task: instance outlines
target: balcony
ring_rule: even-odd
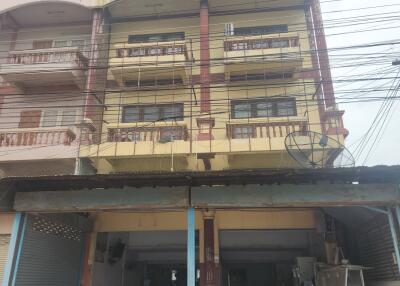
[[[131,82],[136,85],[139,82],[150,81],[155,79],[162,80],[175,79],[181,83],[185,82],[187,78],[187,66],[191,59],[187,47],[187,42],[182,40],[170,42],[118,44],[115,45],[115,56],[110,59],[110,70],[115,80],[122,86],[127,85]]]
[[[173,123],[160,122],[154,123],[150,126],[146,125],[140,125],[128,123],[120,124],[120,127],[112,123],[107,130],[107,137],[106,142],[99,145],[92,145],[81,148],[81,155],[90,157],[131,156],[150,156],[154,155],[158,156],[174,154],[179,155],[190,153],[190,143],[187,126],[184,122]]]
[[[0,156],[0,161],[22,161],[48,159],[75,158],[77,153],[76,134],[69,128],[24,128],[20,129],[0,130],[0,152],[4,155]]]
[[[293,72],[302,67],[303,63],[303,59],[301,55],[299,34],[293,33],[286,33],[265,35],[232,37],[225,39],[224,46],[225,73],[229,75],[231,73],[239,74],[254,71],[283,72]]]
[[[11,51],[9,54],[8,62],[0,66],[0,76],[6,81],[23,90],[27,88],[48,86],[56,84],[59,85],[72,85],[81,89],[84,87],[85,79],[85,75],[88,65],[88,60],[79,50],[79,48],[52,48],[50,49],[43,49],[19,51]]]

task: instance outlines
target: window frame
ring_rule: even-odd
[[[278,25],[257,26],[255,26],[234,28],[234,36],[249,36],[266,35],[273,34],[288,33],[289,29],[288,24],[282,24]]]
[[[184,115],[184,104],[182,103],[171,103],[173,104],[167,103],[169,104],[148,104],[142,105],[144,104],[134,105],[128,105],[122,106],[122,114],[120,122],[123,123],[127,123],[148,122],[152,122],[167,121],[165,122],[174,121],[183,121]],[[148,108],[154,108],[155,106],[158,110],[158,119],[154,121],[151,121],[145,120],[145,109]],[[138,121],[130,121],[126,120],[126,116],[127,110],[130,108],[138,108],[139,110],[139,116]],[[177,118],[172,118],[168,119],[164,118],[165,114],[165,108],[170,107],[172,106],[177,107],[178,107],[179,113],[181,113],[175,117]]]
[[[297,116],[297,110],[296,99],[293,97],[286,98],[261,99],[238,100],[231,100],[231,118],[234,119],[261,118],[280,117]],[[243,104],[246,103],[249,105],[250,112],[249,113],[249,117],[236,117],[235,105]],[[259,116],[258,111],[257,105],[261,103],[271,103],[272,105],[271,110],[272,108],[272,114],[267,116]],[[288,115],[278,115],[278,105],[282,103],[289,103],[293,106],[292,113]]]
[[[150,43],[155,42],[153,43],[161,42],[180,41],[185,40],[185,32],[172,32],[170,33],[161,33],[147,34],[129,35],[128,38],[128,43]],[[178,39],[169,39],[175,36]],[[154,39],[153,40],[150,38],[157,38],[158,36],[158,40]]]

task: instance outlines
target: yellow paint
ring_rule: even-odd
[[[306,209],[296,210],[289,210],[260,209],[256,210],[215,210],[215,220],[216,230],[243,229],[312,229],[316,227],[315,211]],[[182,211],[161,211],[159,212],[133,212],[129,213],[115,212],[98,212],[96,218],[94,232],[112,232],[135,231],[177,230],[187,230],[186,212]],[[203,230],[203,215],[201,211],[196,211],[196,229]]]
[[[219,104],[211,104],[211,113],[215,113],[215,126],[212,130],[214,141],[198,141],[198,128],[195,119],[200,117],[200,107],[194,103],[194,93],[187,85],[170,89],[158,88],[147,90],[123,87],[124,92],[106,92],[106,103],[109,107],[104,114],[101,143],[81,147],[80,156],[90,158],[101,173],[137,171],[179,171],[183,170],[204,171],[204,163],[196,155],[212,153],[216,155],[211,164],[213,170],[249,168],[299,167],[287,153],[284,144],[284,138],[290,132],[299,130],[299,124],[308,124],[310,131],[321,132],[320,117],[314,96],[316,92],[312,78],[302,79],[296,77],[292,79],[276,80],[268,80],[269,86],[253,81],[251,88],[245,89],[240,84],[213,84],[211,91],[211,99]],[[226,78],[231,73],[240,74],[262,72],[299,70],[312,68],[305,15],[303,9],[296,10],[255,13],[210,17],[210,47],[211,61],[219,59],[218,64],[212,64],[211,73],[225,74]],[[160,78],[171,77],[182,77],[185,83],[191,74],[198,77],[200,71],[198,66],[200,57],[198,17],[118,23],[113,24],[110,48],[110,69],[108,73],[108,80],[115,80],[120,86],[124,80],[146,79],[150,75]],[[233,41],[239,37],[224,37],[225,23],[232,23],[238,28],[242,27],[287,24],[289,32],[278,35],[269,35],[261,37],[286,37],[299,36],[300,47],[246,51],[245,56],[258,55],[279,55],[286,52],[298,54],[297,58],[281,63],[267,61],[247,62],[238,69],[237,64],[227,65],[232,57],[243,52],[224,52],[224,42]],[[184,60],[183,55],[169,55],[154,57],[127,57],[117,58],[117,49],[137,47],[151,44],[127,44],[128,35],[150,34],[155,33],[185,32],[185,41],[177,41],[178,44],[185,44],[190,58],[192,54],[197,63],[176,64],[170,63],[176,60]],[[228,111],[230,107],[230,100],[248,98],[281,96],[307,94],[301,97],[297,96],[297,116],[291,117],[245,119],[230,119]],[[122,106],[127,105],[156,103],[184,103],[184,120],[176,123],[168,122],[128,124],[122,123]],[[107,142],[107,131],[111,128],[125,128],[138,126],[157,127],[186,126],[190,139],[164,143],[155,140],[134,142]],[[267,133],[274,134],[273,126],[256,127],[257,138],[245,139],[230,139],[226,131],[231,124],[275,123],[284,123],[289,121],[295,123],[296,127],[275,129],[276,135],[267,137]],[[200,87],[195,85],[194,90],[198,100],[200,95]],[[159,43],[159,45],[169,45],[172,43]],[[343,142],[343,136],[339,136],[339,140]]]

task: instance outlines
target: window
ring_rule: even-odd
[[[122,121],[123,123],[136,122],[144,122],[167,121],[179,121],[183,120],[183,104],[162,104],[158,105],[147,105],[127,106],[123,107]]]
[[[182,78],[170,78],[166,79],[148,79],[140,81],[135,80],[131,80],[125,81],[125,85],[129,87],[137,87],[141,86],[144,87],[159,86],[178,85],[183,85],[183,81]]]
[[[76,119],[77,111],[72,109],[68,110],[63,110],[62,113],[61,122],[61,126],[71,126],[75,124],[76,123]]]
[[[43,127],[52,127],[61,126],[63,127],[72,126],[76,123],[77,111],[78,110],[72,109],[66,109],[62,110],[52,109],[47,109],[42,112],[42,118],[40,126]]]
[[[179,32],[175,33],[166,33],[158,34],[138,35],[130,35],[128,38],[129,43],[136,43],[157,42],[162,42],[175,41],[184,40],[185,36],[184,32]]]
[[[44,127],[53,127],[57,126],[58,116],[58,110],[44,110],[42,116],[42,121],[41,126]]]
[[[41,113],[43,113],[39,110],[24,110],[26,111],[21,111],[20,116],[19,128],[36,128],[40,126]]]
[[[234,34],[240,36],[262,35],[270,34],[283,33],[287,33],[288,31],[288,25],[274,25],[272,26],[259,26],[251,27],[235,28],[234,30]]]
[[[239,101],[232,101],[232,118],[236,119],[243,118],[273,117],[296,116],[297,114],[295,99],[293,98],[277,99],[272,99],[259,100]]]
[[[281,101],[283,102],[278,102],[276,103],[277,109],[277,116],[295,116],[296,114],[296,109],[295,102],[293,101]]]
[[[68,41],[64,40],[62,41],[54,41],[54,48],[59,48],[68,47]]]
[[[254,136],[254,128],[251,126],[234,126],[233,129],[233,137],[234,139],[238,139],[253,138]]]
[[[231,74],[230,77],[230,81],[233,82],[251,80],[274,80],[285,79],[289,79],[293,77],[293,73],[290,73],[285,72],[281,73],[274,73],[246,74]]]
[[[73,47],[76,47],[82,50],[85,48],[85,40],[81,39],[75,39],[73,40],[58,40],[54,41],[53,46],[55,48]]]
[[[237,118],[247,118],[251,117],[251,104],[249,103],[245,103],[246,102],[242,103],[238,103],[234,105],[234,117]]]

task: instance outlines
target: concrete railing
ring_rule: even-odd
[[[28,146],[65,145],[70,145],[77,138],[74,132],[68,128],[59,128],[55,129],[41,128],[24,128],[20,129],[0,130],[0,147],[23,146]]]
[[[263,35],[251,36],[233,36],[229,37],[224,40],[224,48],[226,52],[236,51],[255,50],[272,49],[297,48],[300,46],[299,37],[298,33],[282,33],[280,34]]]
[[[167,142],[177,140],[188,140],[188,131],[186,126],[139,126],[137,127],[133,127],[111,128],[108,129],[108,142],[139,142],[144,141],[163,142]]]
[[[16,51],[12,51],[9,53],[8,64],[24,65],[58,63],[75,63],[79,68],[86,69],[88,66],[88,59],[80,52],[79,48],[73,47],[63,48],[39,49],[33,50]]]
[[[290,133],[296,131],[304,131],[308,130],[307,120],[300,120],[296,121],[284,121],[262,122],[236,123],[227,123],[227,132],[228,138],[233,139],[256,138],[269,138],[286,137]]]

